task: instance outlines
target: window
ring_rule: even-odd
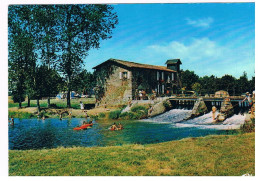
[[[159,72],[157,70],[157,80],[159,80]]]
[[[164,93],[164,85],[162,85],[162,93]]]
[[[162,72],[162,80],[164,80],[164,72]]]
[[[123,79],[127,79],[128,77],[128,73],[126,72],[122,72],[122,77]]]
[[[172,80],[174,80],[174,73],[172,73]]]

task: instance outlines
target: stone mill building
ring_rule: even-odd
[[[103,103],[118,103],[127,101],[129,99],[138,99],[138,92],[141,90],[145,91],[147,96],[146,100],[151,94],[156,92],[157,96],[161,96],[170,95],[175,92],[181,87],[180,74],[180,67],[181,63],[180,59],[171,59],[166,61],[166,66],[158,66],[138,63],[115,59],[112,58],[94,67],[97,80],[97,85],[95,89],[96,99]]]

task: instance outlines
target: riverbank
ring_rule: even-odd
[[[35,175],[40,176],[75,175],[88,176],[101,175],[103,176],[108,175],[112,176],[119,175],[170,175],[175,176],[179,175],[183,176],[204,175],[212,176],[219,175],[240,176],[247,173],[255,175],[255,133],[250,133],[246,134],[209,136],[197,138],[188,138],[177,141],[173,141],[155,144],[141,145],[130,145],[86,148],[82,147],[33,150],[18,151],[14,150],[9,151],[9,176]]]

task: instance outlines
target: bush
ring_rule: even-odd
[[[131,119],[138,119],[136,114],[132,112],[129,112],[128,114],[128,118]]]
[[[121,112],[121,110],[117,110],[115,111],[111,111],[109,114],[109,119],[118,119]]]
[[[147,111],[148,109],[147,108],[143,106],[140,106],[136,105],[138,106],[133,106],[131,109],[132,112],[135,112],[143,110],[143,111]]]
[[[23,119],[35,117],[35,115],[31,113],[25,112],[9,112],[9,117],[11,117]]]
[[[241,125],[240,129],[242,132],[243,133],[255,132],[255,119],[251,119],[253,120],[246,122],[242,125]]]
[[[128,118],[129,120],[129,117],[128,112],[123,112],[125,113],[121,113],[119,117],[119,118],[127,120]]]
[[[103,114],[102,112],[98,114],[98,118],[104,118],[106,116],[104,112]]]
[[[142,106],[135,106],[131,108],[131,112],[133,112],[135,116],[132,117],[136,117],[132,119],[142,119],[147,117],[148,113],[148,109],[146,107]]]
[[[166,109],[166,110],[170,110],[171,108],[171,103],[167,101],[165,101],[164,100],[163,105]]]
[[[99,116],[95,115],[89,115],[90,118],[96,120],[97,120]]]

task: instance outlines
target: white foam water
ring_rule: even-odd
[[[174,125],[172,126],[177,127],[196,127],[202,129],[209,129],[226,130],[239,129],[242,124],[244,124],[245,120],[245,116],[241,114],[235,115],[231,116],[233,117],[228,118],[223,122],[214,122],[212,118],[212,112],[211,112],[202,116],[182,122],[183,123],[177,123]],[[218,114],[217,112],[216,115]]]
[[[141,121],[149,122],[162,123],[175,123],[181,121],[186,118],[187,118],[187,117],[191,112],[191,110],[179,109],[173,109],[169,111],[160,115],[156,116],[155,117],[142,120]]]
[[[178,109],[173,109],[171,110],[158,116],[152,118],[141,120],[141,121],[158,123],[165,124],[170,124],[174,127],[194,127],[202,129],[213,129],[222,130],[239,129],[242,124],[244,124],[245,120],[245,116],[241,114],[235,115],[231,116],[233,117],[228,118],[223,122],[214,122],[212,116],[212,112],[210,112],[201,116],[192,119],[186,120],[185,119],[190,115],[191,111],[192,110]],[[220,113],[216,111],[215,116],[216,116]]]

